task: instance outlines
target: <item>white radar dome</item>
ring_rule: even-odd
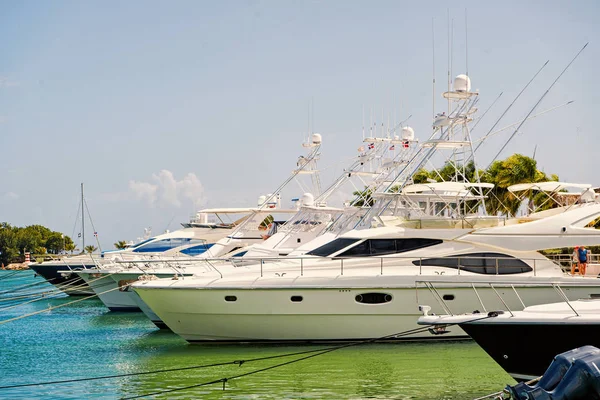
[[[471,83],[470,78],[466,75],[462,74],[455,77],[453,87],[454,85],[454,90],[457,92],[470,92],[471,87]]]
[[[322,138],[321,134],[315,133],[311,135],[312,143],[315,144],[321,144],[322,142]]]
[[[314,198],[313,194],[309,193],[305,193],[302,195],[301,202],[303,206],[313,206],[314,204]]]
[[[415,137],[413,128],[409,127],[403,127],[402,130],[402,140],[407,140],[411,141],[414,140],[414,136]]]
[[[257,201],[259,207],[260,206],[264,204],[266,200],[267,197],[263,195],[261,195],[260,197],[259,195],[258,202]]]

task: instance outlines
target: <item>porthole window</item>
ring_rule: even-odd
[[[303,298],[302,296],[292,296],[291,299],[292,302],[302,302]]]
[[[225,296],[225,301],[229,302],[233,302],[237,301],[237,297],[235,296]]]
[[[366,304],[382,304],[387,303],[392,301],[392,295],[385,293],[363,293],[355,296],[355,301],[359,303]]]
[[[445,300],[450,301],[455,299],[455,296],[452,294],[447,294],[443,295],[443,300]]]

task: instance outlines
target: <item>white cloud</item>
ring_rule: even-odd
[[[177,180],[171,171],[162,169],[159,173],[153,174],[151,182],[140,182],[131,180],[129,183],[129,189],[136,199],[144,201],[150,206],[164,206],[181,207],[183,201],[187,200],[193,202],[195,206],[203,201],[204,190],[203,186],[195,174],[189,172],[182,180]]]
[[[137,200],[141,200],[146,201],[149,205],[153,206],[156,202],[156,198],[157,186],[149,183],[143,182],[129,181],[129,189],[134,195]]]

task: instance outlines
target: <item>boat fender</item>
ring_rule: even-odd
[[[583,346],[557,355],[538,383],[532,386],[525,383],[520,383],[514,386],[507,386],[506,391],[510,393],[512,399],[518,400],[600,400],[600,371],[596,365],[600,365],[600,349],[592,346]]]

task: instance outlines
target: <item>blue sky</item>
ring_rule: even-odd
[[[481,124],[480,134],[487,130],[546,59],[551,62],[498,126],[514,122],[525,115],[580,48],[589,40],[590,44],[539,106],[539,111],[574,99],[572,104],[527,123],[502,156],[517,152],[532,155],[536,144],[539,167],[566,180],[600,185],[597,156],[600,146],[595,120],[599,108],[597,68],[600,62],[599,2],[593,1],[414,2],[390,1],[246,1],[106,2],[94,1],[20,2],[0,1],[0,145],[2,169],[0,176],[0,220],[19,225],[39,223],[71,235],[75,223],[79,182],[85,182],[88,204],[103,247],[109,248],[114,241],[136,239],[148,225],[157,233],[188,218],[196,206],[252,206],[259,195],[271,191],[288,176],[302,150],[299,144],[307,130],[309,102],[314,104],[314,130],[323,134],[322,165],[332,165],[355,154],[361,138],[362,108],[372,109],[377,121],[411,116],[410,123],[422,139],[430,132],[432,100],[432,17],[435,25],[438,110],[444,110],[440,96],[447,80],[447,9],[454,20],[453,75],[465,72],[464,9],[468,10],[468,69],[474,88],[479,90],[483,110],[503,91],[504,95]],[[502,141],[500,137],[481,150],[477,160],[485,166]],[[323,178],[334,176],[331,167]]]

